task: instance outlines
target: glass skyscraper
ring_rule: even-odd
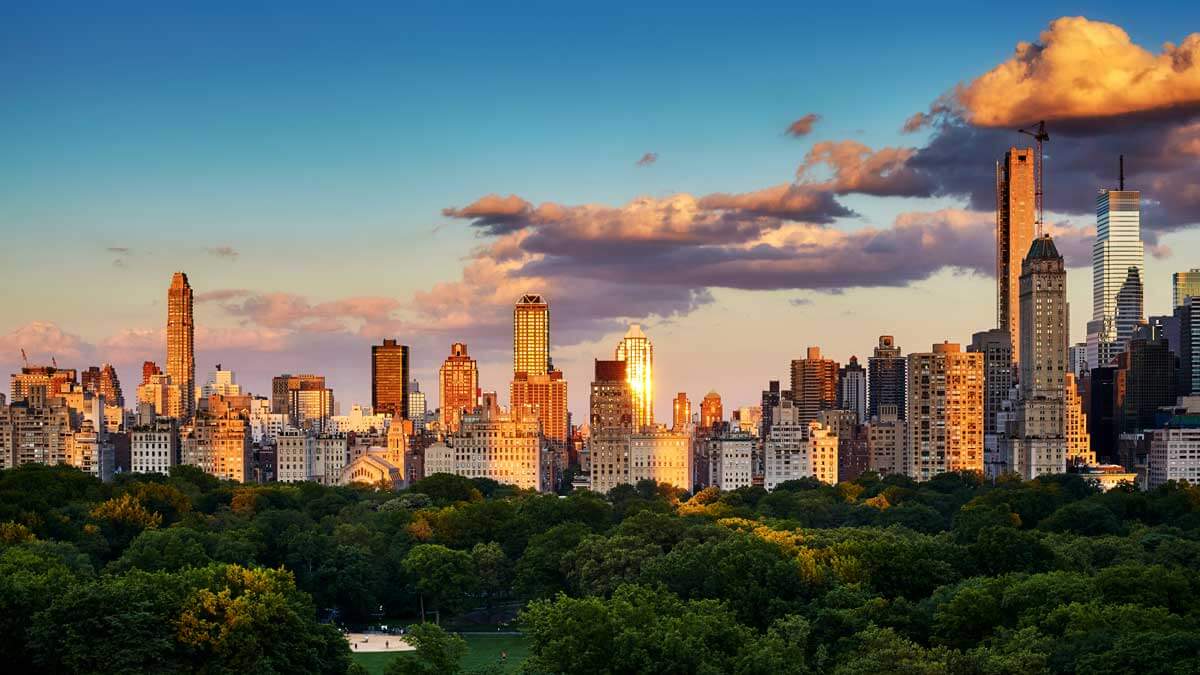
[[[1092,259],[1093,275],[1093,316],[1087,327],[1087,357],[1089,369],[1109,365],[1114,355],[1122,351],[1123,347],[1118,338],[1117,313],[1118,295],[1130,276],[1130,268],[1136,268],[1138,280],[1144,279],[1144,247],[1140,235],[1140,192],[1131,190],[1106,190],[1099,191],[1097,198],[1097,230]],[[1142,293],[1139,282],[1137,292]]]
[[[616,361],[624,361],[626,365],[626,376],[632,395],[633,428],[637,431],[654,423],[653,407],[653,345],[638,324],[632,324],[626,334],[617,347],[615,357]]]

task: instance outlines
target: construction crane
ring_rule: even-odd
[[[1029,129],[1021,128],[1018,132],[1033,137],[1036,142],[1038,156],[1034,173],[1035,187],[1036,235],[1039,239],[1043,235],[1044,215],[1043,168],[1044,157],[1043,150],[1043,143],[1048,142],[1050,138],[1046,130],[1044,121],[1040,121],[1035,128]]]
[[[29,362],[25,350],[22,347],[20,350],[25,369],[29,367]]]

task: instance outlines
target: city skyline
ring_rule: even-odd
[[[220,207],[119,163],[110,181],[131,180],[107,197],[82,188],[108,167],[94,141],[78,146],[80,169],[64,176],[62,199],[48,200],[38,173],[17,177],[19,160],[61,174],[54,154],[10,137],[18,163],[1,159],[0,224],[13,235],[9,265],[15,279],[29,279],[49,236],[88,284],[27,283],[0,304],[0,365],[15,373],[23,347],[34,361],[78,368],[112,362],[127,383],[146,359],[168,366],[162,325],[164,277],[185,269],[195,293],[195,363],[203,374],[218,362],[236,371],[245,389],[264,396],[279,373],[320,372],[345,405],[370,401],[369,346],[389,337],[411,346],[412,374],[430,390],[451,343],[467,342],[479,362],[481,388],[507,394],[511,371],[511,304],[524,293],[542,293],[555,306],[552,355],[571,387],[568,398],[575,420],[584,419],[593,358],[606,358],[631,323],[641,323],[655,344],[654,406],[664,412],[680,390],[697,402],[710,389],[721,393],[727,411],[757,402],[764,381],[788,379],[788,363],[813,344],[838,363],[867,359],[878,335],[890,334],[909,351],[946,339],[963,343],[994,324],[994,163],[1010,146],[1026,147],[1015,128],[1045,116],[1054,137],[1047,149],[1049,227],[1067,261],[1071,344],[1083,341],[1091,295],[1089,260],[1097,189],[1117,187],[1116,157],[1125,153],[1129,188],[1143,193],[1145,315],[1170,314],[1172,274],[1196,267],[1198,205],[1186,200],[1185,177],[1198,166],[1187,141],[1196,133],[1191,68],[1167,91],[1128,89],[1111,110],[1095,110],[1084,100],[994,99],[1018,40],[1046,44],[1030,75],[1052,85],[1086,57],[1087,40],[1104,40],[1126,57],[1105,63],[1153,68],[1167,57],[1158,45],[1171,40],[1173,53],[1199,49],[1200,40],[1170,24],[1103,10],[1090,19],[1006,19],[989,27],[987,42],[952,67],[919,50],[910,55],[927,70],[914,93],[886,92],[881,112],[865,116],[835,100],[803,94],[799,76],[785,81],[793,91],[783,102],[750,107],[734,116],[714,112],[712,131],[737,136],[702,152],[677,135],[611,128],[622,141],[594,169],[599,180],[584,190],[542,169],[511,177],[476,171],[419,199],[388,202],[381,211],[315,212],[299,220],[310,243],[315,222],[330,218],[344,230],[327,250],[364,264],[330,265],[316,245],[298,246],[267,234],[294,215],[250,199],[234,182],[271,187],[262,195],[315,193],[345,204],[347,183],[300,190],[302,171],[249,158],[241,173],[188,145],[215,133],[216,148],[247,140],[203,128],[181,140],[188,157],[212,174],[196,188],[230,203]],[[18,119],[44,132],[99,104],[21,81],[31,106],[17,111]],[[366,244],[390,207],[401,211],[413,245],[381,252],[404,263],[386,266]],[[68,55],[28,54],[32,71],[66,58],[68,79],[87,72],[81,58],[97,45],[83,39]],[[348,142],[340,161],[380,167],[352,137],[331,133]],[[475,130],[478,152],[531,158]],[[177,55],[168,44],[132,45],[119,56]],[[955,112],[929,105],[961,83]],[[433,151],[401,153],[416,165],[441,165]],[[654,123],[686,122],[687,112],[667,107]],[[35,106],[60,105],[57,119],[35,121]],[[745,175],[695,170],[710,165],[752,167]],[[596,156],[596,147],[572,145],[561,158]],[[796,252],[814,246],[832,265],[818,265]],[[1161,163],[1150,150],[1175,149],[1175,164]],[[145,212],[120,225],[138,195]],[[152,86],[141,103],[169,102]],[[772,257],[757,259],[743,252],[766,247]],[[334,150],[308,148],[315,162]],[[755,349],[746,350],[746,329],[754,330]],[[70,20],[59,28],[67,36],[79,27]],[[646,151],[658,159],[634,166]],[[605,72],[628,75],[627,63]],[[21,19],[46,31],[36,16]]]

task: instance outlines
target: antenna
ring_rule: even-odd
[[[1119,190],[1124,192],[1125,188],[1124,169],[1123,154],[1119,156]]]
[[[1044,160],[1043,143],[1049,141],[1049,136],[1045,129],[1045,122],[1041,120],[1033,130],[1027,129],[1018,129],[1019,132],[1033,137],[1036,141],[1038,156],[1035,166],[1035,209],[1037,216],[1035,224],[1036,228],[1036,236],[1040,238],[1043,234],[1044,216],[1043,167]]]

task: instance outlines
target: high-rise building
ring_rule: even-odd
[[[867,419],[867,371],[859,364],[856,356],[851,356],[848,364],[839,369],[838,383],[838,402],[837,407],[842,410],[848,410],[854,412],[857,417],[857,422],[861,423]]]
[[[65,393],[75,388],[77,384],[77,372],[73,369],[59,368],[55,366],[24,366],[21,371],[10,375],[11,402],[29,401],[34,406],[46,406],[53,399],[61,397]]]
[[[652,429],[646,429],[628,436],[628,483],[634,485],[643,480],[652,480],[658,483],[665,483],[684,490],[692,490],[692,467],[691,435],[686,431],[667,431],[660,426]]]
[[[1200,396],[1185,396],[1179,398],[1175,406],[1163,411],[1167,418],[1148,434],[1150,443],[1147,459],[1147,480],[1149,488],[1155,489],[1171,481],[1185,482],[1191,485],[1200,483],[1200,417]]]
[[[685,392],[679,392],[673,401],[672,431],[680,432],[690,429],[691,425],[691,404]]]
[[[220,364],[217,364],[217,368],[211,375],[209,380],[202,389],[202,396],[204,400],[214,395],[225,396],[238,396],[242,395],[241,386],[236,383],[236,376],[234,372],[230,370],[222,369]]]
[[[791,392],[802,424],[817,420],[821,411],[836,409],[837,405],[838,377],[839,368],[837,362],[831,359],[823,358],[819,347],[808,347],[806,358],[791,361]]]
[[[1006,457],[1002,456],[1000,438],[1006,431],[999,418],[1001,411],[1006,409],[1015,380],[1010,336],[1007,329],[997,328],[973,334],[968,352],[982,354],[984,366],[984,423],[985,473],[990,477],[995,477],[1009,470]]]
[[[1097,229],[1092,258],[1093,280],[1093,307],[1092,320],[1087,323],[1088,368],[1108,366],[1120,348],[1117,321],[1117,296],[1128,277],[1130,267],[1136,268],[1139,280],[1144,278],[1144,248],[1140,233],[1140,191],[1124,191],[1123,183],[1118,190],[1105,189],[1098,192],[1096,203]]]
[[[152,424],[133,429],[131,436],[131,471],[137,473],[155,473],[168,474],[171,468],[178,464],[179,444],[177,423],[174,419],[164,418],[155,420]]]
[[[1048,234],[1034,240],[1022,264],[1020,305],[1021,317],[1020,333],[1021,353],[1025,355],[1019,364],[1019,407],[1015,427],[1009,435],[1006,467],[1028,479],[1047,474],[1063,473],[1066,467],[1067,451],[1065,409],[1069,324],[1066,297],[1066,272],[1064,260]]]
[[[85,392],[104,397],[107,405],[124,406],[124,400],[120,382],[115,370],[112,365],[106,363],[99,367],[94,366],[89,368],[81,373],[81,384]]]
[[[1166,338],[1151,331],[1151,335],[1135,337],[1129,342],[1127,349],[1118,355],[1114,402],[1118,433],[1137,433],[1154,428],[1159,408],[1174,404],[1177,397],[1176,379],[1177,371],[1177,357],[1170,350]]]
[[[409,382],[408,390],[406,414],[407,419],[411,420],[414,428],[414,432],[421,433],[425,431],[426,427],[426,423],[427,403],[425,393],[420,390],[420,386],[417,380],[414,379]]]
[[[454,342],[451,347],[451,353],[444,361],[439,372],[440,394],[440,421],[443,432],[452,433],[457,432],[462,415],[472,411],[478,406],[479,394],[479,379],[477,361],[468,354],[467,344]]]
[[[773,380],[768,382],[768,388],[761,393],[762,429],[760,435],[764,439],[768,438],[774,417],[774,409],[780,405],[785,396],[780,387],[780,381]],[[790,392],[788,392],[786,397],[790,399]]]
[[[1175,308],[1175,315],[1179,324],[1179,355],[1180,359],[1179,378],[1179,389],[1182,394],[1191,395],[1200,395],[1200,296],[1188,296],[1182,306]]]
[[[561,370],[553,370],[547,373],[533,374],[522,372],[515,373],[510,388],[510,406],[513,411],[529,412],[536,416],[541,423],[542,434],[556,450],[565,451],[569,436],[568,417],[567,386]]]
[[[141,384],[147,384],[153,375],[162,374],[162,371],[154,361],[144,361],[142,368],[142,377]]]
[[[524,294],[516,303],[514,309],[514,345],[513,350],[514,374],[524,372],[531,375],[544,374],[551,370],[550,359],[550,311],[548,302],[540,294]]]
[[[1064,392],[1066,452],[1067,456],[1067,463],[1072,466],[1095,466],[1097,462],[1096,455],[1091,446],[1091,441],[1087,426],[1087,418],[1076,375],[1070,372],[1066,374]]]
[[[700,413],[700,429],[709,430],[723,421],[723,409],[722,400],[719,394],[715,390],[707,393],[701,402]]]
[[[868,418],[880,417],[882,406],[895,406],[899,419],[903,419],[906,412],[907,361],[901,354],[901,350],[895,343],[894,336],[885,335],[879,336],[878,345],[874,350],[873,356],[868,359]]]
[[[853,410],[824,410],[819,415],[819,422],[828,429],[837,446],[835,480],[826,482],[852,481],[869,468],[869,455],[867,435],[858,422],[858,415]]]
[[[1200,268],[1194,268],[1186,272],[1177,272],[1172,274],[1172,304],[1173,308],[1183,307],[1185,300],[1189,297],[1200,297]]]
[[[904,456],[903,449],[907,434],[906,423],[899,415],[897,407],[891,404],[881,406],[878,415],[872,417],[867,429],[869,462],[867,467],[881,476],[892,474],[904,474],[903,460]]]
[[[375,412],[391,414],[397,420],[407,418],[410,373],[409,364],[409,346],[398,344],[396,339],[384,339],[381,345],[372,345],[371,350],[372,365],[371,369],[372,383],[372,407]]]
[[[805,435],[807,430],[800,424],[795,406],[791,400],[782,400],[771,408],[771,421],[768,433],[764,440],[764,480],[763,487],[768,490],[773,490],[783,482],[805,478],[811,474],[807,460]]]
[[[1145,320],[1143,305],[1143,288],[1139,271],[1136,267],[1130,267],[1127,271],[1127,276],[1116,296],[1116,307],[1115,318],[1117,347],[1117,351],[1123,351],[1131,338],[1135,329]]]
[[[927,480],[943,472],[968,470],[983,472],[983,396],[984,382],[982,354],[963,352],[958,344],[946,342],[933,345],[930,352],[908,354],[908,388],[907,439],[903,447],[903,472],[916,480]]]
[[[272,379],[272,412],[286,414],[292,426],[318,432],[325,431],[328,419],[334,415],[335,402],[333,390],[326,387],[324,376],[309,374],[290,375],[285,373]]]
[[[650,340],[642,331],[640,325],[632,324],[623,338],[617,345],[615,359],[626,362],[626,375],[630,386],[633,402],[633,419],[635,431],[654,424],[653,353],[653,346]]]
[[[179,409],[181,418],[188,419],[195,414],[195,369],[194,344],[193,291],[184,272],[175,272],[168,292],[167,313],[167,366],[166,371],[171,377],[172,383],[178,386],[179,404],[171,407]]]
[[[153,409],[153,416],[169,417],[178,420],[183,420],[183,415],[180,406],[183,400],[178,386],[172,381],[172,377],[168,374],[155,374],[150,376],[148,381],[137,388],[137,399],[140,409],[143,404]]]
[[[632,394],[626,374],[626,362],[617,360],[607,361],[595,360],[594,377],[591,385],[589,407],[589,421],[590,435],[588,441],[590,464],[591,489],[602,494],[621,484],[630,483],[629,466],[627,459],[628,440],[633,430],[633,409]]]
[[[737,432],[714,435],[706,441],[710,464],[709,485],[728,491],[751,486],[754,478],[753,461],[755,442],[754,438],[748,434]]]
[[[1019,363],[1021,356],[1016,338],[1019,334],[1019,278],[1021,271],[1021,261],[1033,240],[1036,217],[1035,188],[1035,156],[1032,148],[1011,147],[996,167],[997,231],[996,241],[997,327],[1008,331],[1013,344],[1013,359]]]

